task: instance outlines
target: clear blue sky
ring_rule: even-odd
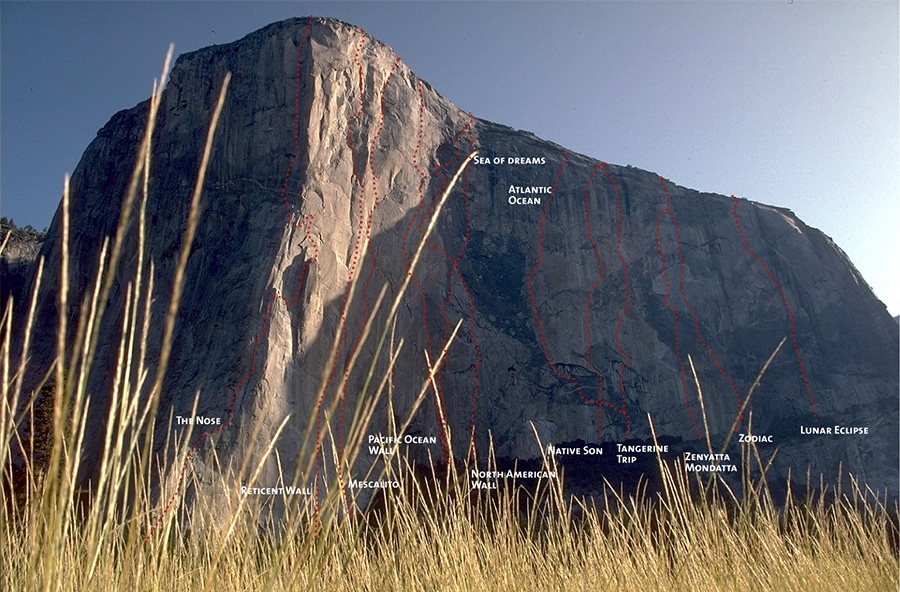
[[[22,225],[47,226],[59,201],[64,173],[73,171],[84,149],[111,115],[148,97],[170,41],[177,54],[237,39],[273,21],[295,16],[333,16],[357,25],[392,47],[416,73],[459,107],[480,117],[523,129],[587,155],[618,164],[629,164],[658,173],[681,185],[791,208],[801,219],[831,236],[848,254],[893,314],[900,314],[900,17],[898,2],[708,2],[702,3],[528,2],[402,2],[20,2],[5,0],[0,4],[0,211]]]

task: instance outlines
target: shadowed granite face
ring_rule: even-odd
[[[457,320],[464,320],[437,384],[452,442],[445,443],[434,395],[421,407],[407,434],[436,437],[434,442],[407,446],[414,458],[465,457],[471,440],[483,458],[490,434],[499,457],[510,460],[539,458],[532,423],[544,444],[603,443],[603,463],[582,459],[569,476],[572,491],[593,491],[599,479],[635,471],[617,460],[615,442],[650,442],[648,413],[673,454],[706,452],[700,408],[687,356],[695,362],[715,448],[721,445],[753,380],[782,337],[788,339],[753,396],[737,432],[760,434],[773,436],[760,451],[778,453],[772,475],[836,474],[839,464],[872,486],[898,493],[898,327],[843,252],[826,236],[800,221],[789,210],[687,189],[647,171],[602,163],[522,132],[464,114],[413,73],[384,45],[352,26],[331,19],[295,19],[268,26],[238,41],[180,56],[164,94],[154,143],[147,215],[147,259],[154,262],[154,320],[163,318],[199,158],[216,95],[226,71],[234,73],[205,184],[204,210],[190,258],[157,432],[161,444],[169,412],[186,417],[199,390],[198,415],[219,418],[229,426],[202,444],[238,465],[251,447],[257,455],[287,413],[292,416],[277,447],[290,473],[339,321],[348,279],[359,275],[359,291],[353,299],[330,397],[382,284],[391,303],[424,229],[432,202],[472,149],[488,160],[470,166],[451,195],[400,308],[394,335],[405,342],[392,385],[392,406],[402,419],[427,373],[423,349],[434,359]],[[144,103],[115,115],[88,147],[72,179],[72,319],[82,295],[90,291],[103,237],[113,233],[148,107]],[[124,305],[123,291],[133,276],[137,233],[132,231],[102,330],[92,392],[108,392]],[[53,296],[40,304],[35,370],[50,364],[55,317]],[[366,374],[361,367],[349,376],[345,400],[331,420],[335,439],[342,438]],[[58,269],[60,222],[58,212],[42,250],[50,269]],[[866,435],[802,434],[801,427],[866,427]],[[97,397],[88,451],[96,458],[104,413]],[[387,434],[387,405],[376,413],[371,434]],[[163,327],[150,325],[151,375]],[[365,450],[357,466],[361,471],[380,457]],[[260,482],[275,483],[277,468],[270,462]],[[508,164],[511,158],[534,158],[538,164]],[[249,441],[257,421],[263,426],[254,442]],[[370,250],[362,260],[357,250],[366,241]],[[226,422],[236,393],[233,422]]]

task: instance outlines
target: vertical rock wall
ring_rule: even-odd
[[[710,431],[719,442],[733,426],[741,402],[767,357],[783,337],[788,339],[735,428],[746,433],[751,411],[754,433],[771,436],[770,451],[779,450],[775,473],[836,472],[839,463],[875,487],[897,490],[898,328],[838,246],[785,209],[689,190],[648,171],[602,163],[533,136],[464,114],[417,76],[384,45],[353,26],[327,19],[295,19],[268,26],[232,44],[211,47],[179,57],[163,97],[146,209],[147,250],[157,292],[152,318],[163,316],[202,144],[219,85],[228,70],[233,76],[204,192],[204,211],[190,259],[157,434],[162,443],[169,415],[188,417],[196,394],[199,414],[225,427],[197,445],[239,465],[246,454],[259,454],[285,416],[291,416],[276,447],[289,474],[309,420],[342,448],[368,363],[351,372],[330,421],[316,396],[332,343],[340,326],[338,364],[328,379],[327,402],[337,390],[346,361],[362,346],[361,360],[372,358],[372,341],[359,345],[359,335],[384,284],[387,303],[374,315],[377,328],[405,277],[435,200],[463,160],[474,150],[480,151],[449,198],[400,307],[393,336],[405,344],[391,383],[391,401],[376,412],[371,436],[386,435],[390,410],[400,419],[411,406],[427,373],[425,350],[433,360],[458,319],[463,323],[438,380],[439,396],[430,395],[410,425],[403,447],[418,459],[483,454],[491,437],[499,457],[524,459],[540,457],[532,424],[545,445],[592,444],[605,446],[604,461],[586,472],[611,474],[629,469],[616,460],[616,443],[649,440],[648,413],[676,453],[705,451],[701,413],[687,356],[693,360],[703,388]],[[147,112],[147,103],[115,115],[86,151],[73,177],[73,296],[89,293],[103,237],[112,234]],[[97,394],[109,388],[126,288],[138,255],[132,233],[104,325],[91,385]],[[58,266],[60,232],[58,214],[42,252]],[[38,331],[52,336],[55,304],[50,297],[43,304]],[[152,371],[162,327],[154,322],[148,343]],[[50,364],[52,339],[34,357],[36,368]],[[357,466],[361,471],[382,456],[366,447]],[[349,282],[356,277],[357,290],[342,324]],[[92,419],[99,435],[104,401],[100,394]],[[275,484],[280,476],[273,461],[260,482]],[[330,471],[327,455],[319,454],[317,475]],[[452,444],[445,439],[441,415],[451,430]],[[838,433],[854,426],[867,434]]]

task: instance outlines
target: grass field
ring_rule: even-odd
[[[147,131],[123,206],[118,232],[104,247],[93,291],[68,303],[68,187],[63,196],[63,262],[60,270],[37,269],[37,276],[59,273],[56,292],[60,312],[75,304],[85,311],[75,328],[60,313],[55,365],[47,370],[46,382],[33,392],[23,390],[38,288],[15,319],[10,306],[3,312],[0,433],[3,502],[0,517],[0,586],[4,590],[244,591],[249,590],[379,591],[384,590],[663,590],[667,591],[748,590],[898,590],[897,508],[860,486],[826,495],[804,492],[776,508],[763,479],[745,478],[739,493],[719,483],[708,484],[660,461],[662,493],[619,492],[591,501],[565,497],[561,480],[523,494],[511,485],[491,494],[468,491],[465,465],[429,474],[398,461],[392,475],[402,486],[367,513],[348,507],[333,482],[317,511],[306,501],[287,500],[284,516],[276,523],[266,520],[266,507],[254,497],[238,495],[235,483],[254,483],[261,465],[229,469],[202,486],[189,471],[190,488],[224,492],[217,496],[196,495],[189,505],[178,495],[171,511],[160,511],[175,491],[174,478],[180,468],[153,457],[153,427],[159,404],[187,260],[197,222],[209,143],[200,170],[173,283],[162,293],[150,281],[143,249],[151,135],[158,101],[152,100]],[[122,253],[123,236],[138,232],[139,254],[127,290],[118,359],[104,362],[116,369],[113,392],[103,394],[111,406],[103,454],[88,492],[76,480],[82,465],[88,377],[97,344],[97,330]],[[373,389],[348,432],[347,442],[360,441],[390,374],[372,378]],[[384,325],[365,331],[392,362],[403,344],[385,340],[405,286],[391,305]],[[144,357],[149,323],[163,322],[162,360],[149,372]],[[168,309],[164,319],[150,319],[150,300],[167,297]],[[442,355],[421,387],[417,405],[430,393]],[[743,465],[766,465],[751,444],[744,449]],[[301,458],[296,483],[309,484],[311,458]],[[349,446],[335,464],[352,467],[355,447]],[[188,442],[174,440],[166,445],[181,450],[174,458],[184,459]],[[23,326],[23,342],[13,344],[14,324]],[[269,458],[276,435],[255,457]],[[372,372],[376,360],[357,360]],[[208,135],[215,133],[217,110]]]

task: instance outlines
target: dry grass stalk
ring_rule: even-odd
[[[30,591],[107,589],[200,591],[275,590],[490,590],[529,589],[796,590],[897,589],[899,576],[894,505],[854,481],[848,494],[837,488],[830,500],[810,488],[800,500],[789,490],[785,505],[776,509],[764,478],[773,460],[764,461],[753,443],[745,450],[743,492],[722,497],[716,487],[708,495],[696,496],[684,467],[657,460],[665,491],[651,499],[643,487],[634,492],[606,490],[602,507],[566,495],[560,478],[527,491],[518,483],[506,483],[494,494],[473,493],[453,462],[442,473],[432,464],[424,480],[405,456],[399,455],[380,469],[403,485],[372,522],[342,520],[357,510],[340,499],[341,480],[333,474],[321,514],[288,499],[283,523],[266,522],[264,505],[247,497],[198,495],[193,504],[180,504],[166,517],[150,545],[142,542],[158,509],[150,490],[155,472],[161,484],[179,468],[150,455],[165,363],[150,380],[146,362],[153,284],[152,261],[145,262],[145,211],[149,170],[149,143],[159,99],[156,92],[115,237],[102,248],[93,289],[83,299],[79,324],[71,334],[60,314],[54,386],[53,464],[45,471],[24,453],[24,480],[18,481],[14,450],[28,450],[18,435],[29,401],[19,404],[44,262],[39,263],[17,365],[13,368],[11,308],[4,311],[2,326],[0,437],[4,503],[0,512],[0,589]],[[103,456],[89,504],[79,506],[76,482],[89,400],[86,390],[88,372],[95,358],[98,330],[140,185],[144,194],[138,215],[138,263],[127,290],[115,371]],[[370,363],[342,452],[329,440],[336,467],[347,473],[355,464],[364,433],[387,389],[389,433],[402,435],[430,390],[437,395],[435,377],[461,324],[457,324],[436,360],[427,359],[429,370],[413,406],[403,419],[394,418],[391,374],[404,342],[390,343],[387,370],[378,371],[377,362],[410,277],[406,279],[387,314],[371,360],[352,359],[352,363]],[[233,491],[235,482],[255,482],[268,458],[282,466],[274,447],[284,423],[269,438],[256,463],[220,467],[213,451],[209,462],[220,469],[214,476],[190,474],[190,486]],[[213,123],[194,194],[185,238],[167,312],[164,344],[170,344],[186,257],[199,214],[200,193]],[[292,485],[310,482],[309,431],[295,463]],[[164,448],[186,454],[193,433],[173,434],[171,416]],[[342,389],[326,402],[324,384],[317,395],[330,421]],[[62,259],[59,300],[68,305],[67,256]],[[414,258],[414,266],[450,189],[442,196]],[[68,196],[64,200],[64,243],[68,243]],[[337,339],[322,380],[336,364]],[[486,467],[497,467],[491,438]],[[474,449],[463,470],[479,467]],[[546,470],[558,471],[554,458],[543,457]],[[364,343],[374,327],[374,312],[365,326]],[[354,279],[344,314],[357,287]],[[753,462],[762,478],[751,479]],[[694,372],[703,411],[702,390]],[[367,396],[372,380],[378,389]],[[23,396],[33,403],[37,392]]]

